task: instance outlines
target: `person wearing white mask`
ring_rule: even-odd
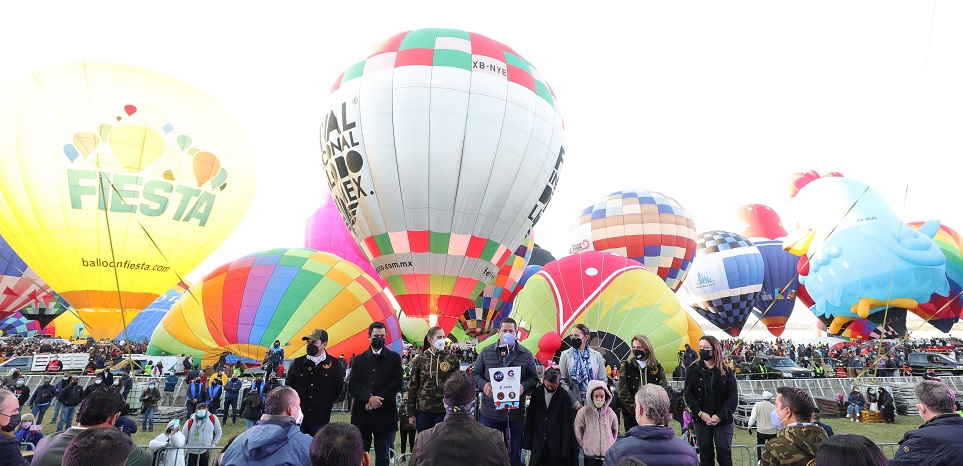
[[[187,439],[187,466],[209,466],[211,457],[211,450],[216,446],[222,435],[222,430],[218,417],[208,412],[208,406],[206,402],[201,402],[196,405],[196,412],[186,421],[184,433]]]
[[[302,432],[300,426],[305,416],[301,409],[302,402],[297,392],[290,387],[281,387],[270,392],[266,398],[264,413],[256,425],[238,436],[223,453],[220,464],[224,466],[259,465],[310,465],[310,448],[312,437]]]
[[[762,450],[759,461],[760,466],[808,466],[815,459],[820,443],[828,437],[824,429],[812,423],[811,419],[814,408],[813,402],[807,392],[798,388],[782,386],[777,389],[775,408],[770,414],[770,418],[774,426],[779,430],[775,438],[766,442]]]
[[[182,450],[178,450],[186,444],[186,439],[183,433],[180,432],[180,420],[174,419],[168,422],[167,427],[164,432],[158,435],[155,439],[151,440],[148,446],[157,456],[156,463],[157,466],[185,466],[185,458]]]
[[[443,391],[445,383],[450,376],[460,370],[460,363],[457,357],[449,351],[445,351],[446,339],[444,330],[439,325],[429,328],[424,341],[423,352],[414,357],[410,365],[411,371],[407,401],[407,412],[411,414],[408,420],[410,424],[415,426],[418,432],[424,431],[444,421],[446,413],[443,400]]]

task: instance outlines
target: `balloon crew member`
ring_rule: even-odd
[[[200,377],[193,379],[192,383],[188,386],[186,403],[187,415],[189,416],[193,414],[196,408],[199,403],[205,403],[206,408],[206,389]]]
[[[695,415],[694,420],[699,447],[700,465],[705,466],[713,465],[717,457],[720,466],[732,466],[731,448],[734,429],[733,418],[738,402],[738,386],[733,371],[725,367],[721,345],[714,336],[704,335],[699,342],[699,359],[687,369],[684,390],[685,401]]]
[[[273,344],[269,349],[265,358],[265,374],[277,374],[278,367],[282,366],[285,355],[284,350],[279,340],[275,340]]]
[[[399,424],[396,396],[402,388],[402,371],[401,358],[399,354],[385,347],[387,332],[384,322],[374,322],[368,326],[369,350],[351,359],[351,375],[349,379],[349,391],[354,399],[351,412],[351,423],[358,427],[362,434],[365,452],[370,450],[373,442],[376,455],[375,466],[389,466],[389,449],[393,447],[395,435]]]
[[[635,335],[631,341],[632,349],[629,353],[626,360],[622,362],[620,369],[618,394],[623,412],[623,421],[626,432],[637,425],[635,417],[635,394],[642,385],[651,384],[658,384],[664,388],[668,387],[667,380],[664,369],[656,357],[650,339],[643,335]]]
[[[216,415],[220,407],[221,399],[223,392],[221,384],[221,377],[212,377],[211,385],[206,390],[206,399],[209,410],[211,413]]]
[[[224,387],[224,404],[222,424],[226,425],[229,412],[233,414],[232,421],[232,425],[236,423],[238,412],[238,401],[242,387],[242,383],[237,374],[233,374],[231,378]]]
[[[516,341],[517,323],[511,318],[504,318],[500,323],[498,332],[499,344],[486,346],[477,358],[472,370],[476,388],[484,394],[482,398],[481,423],[485,426],[502,432],[508,447],[511,466],[519,466],[521,462],[521,454],[525,420],[525,409],[508,410],[503,414],[498,412],[495,408],[492,388],[488,368],[509,367],[515,366],[520,367],[520,406],[524,406],[525,394],[532,392],[539,383],[534,355]]]
[[[443,422],[446,414],[443,398],[443,392],[445,381],[453,374],[460,370],[460,365],[457,356],[445,350],[446,343],[445,333],[442,327],[434,326],[429,329],[424,340],[424,350],[411,361],[411,375],[407,400],[408,423],[415,425],[418,433]]]
[[[334,403],[341,393],[344,376],[341,363],[326,352],[328,341],[328,332],[323,329],[315,329],[310,335],[301,338],[306,342],[306,354],[294,359],[287,372],[286,385],[293,388],[300,396],[300,407],[304,417],[300,425],[300,431],[312,437],[322,428],[329,423]]]

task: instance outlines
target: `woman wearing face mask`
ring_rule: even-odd
[[[719,466],[732,466],[731,448],[734,428],[733,417],[738,401],[738,387],[733,371],[726,368],[724,364],[722,349],[718,340],[714,336],[704,335],[699,342],[699,359],[686,369],[684,392],[685,400],[694,415],[694,422],[699,446],[700,466],[713,466],[717,455]]]
[[[573,326],[566,341],[571,347],[561,353],[559,364],[561,372],[561,387],[567,391],[572,399],[572,408],[576,411],[582,408],[589,383],[594,380],[606,382],[607,378],[604,359],[601,353],[589,347],[590,331],[586,325],[580,323]]]
[[[19,425],[15,430],[16,439],[22,444],[29,443],[33,444],[34,450],[38,444],[43,438],[43,434],[38,430],[33,429],[35,419],[32,414],[23,414]]]
[[[29,462],[22,458],[20,451],[20,443],[14,433],[15,428],[21,423],[18,401],[15,396],[11,391],[4,389],[0,389],[0,466],[28,466]]]
[[[460,370],[460,364],[457,356],[445,350],[445,332],[440,326],[430,328],[424,340],[424,350],[412,359],[407,404],[407,411],[410,415],[408,420],[411,425],[415,425],[418,432],[431,428],[444,420],[446,412],[443,401],[443,391],[446,380],[453,374]]]
[[[622,406],[624,427],[626,432],[637,425],[635,418],[635,394],[642,385],[649,384],[657,384],[663,387],[667,387],[667,380],[663,367],[656,358],[650,341],[645,335],[635,335],[631,342],[632,348],[626,360],[622,362],[620,370],[618,395]]]

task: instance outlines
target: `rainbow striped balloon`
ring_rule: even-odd
[[[922,304],[912,312],[927,320],[927,322],[945,333],[949,333],[953,325],[958,321],[963,310],[963,300],[960,295],[963,291],[963,240],[958,232],[946,225],[941,225],[933,239],[937,245],[943,252],[947,260],[946,265],[946,275],[950,288],[949,296],[944,297],[934,293],[928,302]],[[912,222],[908,225],[918,230],[924,222]]]

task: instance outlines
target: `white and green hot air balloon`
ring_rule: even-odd
[[[555,190],[564,156],[564,127],[555,96],[539,72],[511,48],[478,34],[449,29],[422,29],[398,34],[375,46],[365,59],[347,68],[332,87],[330,105],[321,130],[322,156],[329,188],[351,233],[409,317],[425,318],[449,331],[517,248],[544,211]]]

